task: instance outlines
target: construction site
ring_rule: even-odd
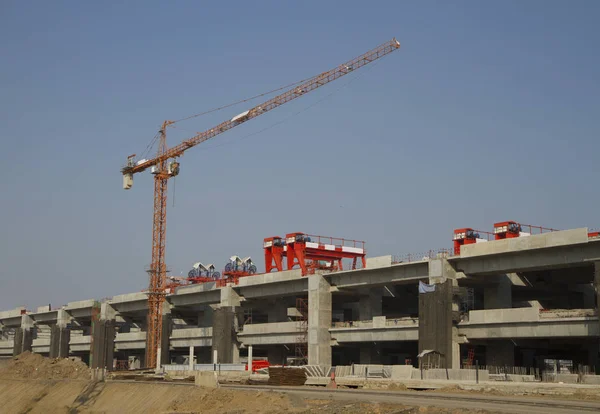
[[[152,247],[149,264],[139,263],[140,272],[148,275],[148,284],[138,291],[100,299],[84,298],[61,305],[44,304],[35,308],[0,309],[0,398],[27,394],[11,412],[50,411],[68,406],[69,412],[152,412],[192,412],[205,401],[205,412],[225,412],[232,400],[249,412],[402,412],[399,403],[430,406],[451,408],[466,412],[495,408],[501,397],[474,397],[467,405],[457,396],[430,393],[431,403],[410,392],[441,391],[461,386],[460,391],[497,392],[504,397],[518,395],[568,395],[596,401],[561,406],[542,401],[531,411],[531,402],[514,400],[503,412],[598,411],[600,394],[600,233],[592,228],[559,229],[511,220],[491,222],[482,229],[461,227],[470,223],[448,223],[447,239],[433,241],[448,248],[375,256],[369,255],[369,241],[357,240],[343,228],[339,235],[324,236],[314,229],[281,228],[279,235],[256,234],[254,247],[262,245],[263,257],[250,257],[241,252],[223,252],[222,257],[195,257],[189,259],[187,276],[172,274],[166,260],[168,183],[184,171],[181,157],[195,147],[249,121],[401,50],[395,37],[357,57],[310,78],[213,110],[217,111],[273,93],[279,94],[178,143],[168,142],[167,136],[180,122],[206,113],[175,120],[165,120],[150,145],[156,155],[127,155],[120,171],[124,190],[131,190],[138,174],[147,173],[153,179]],[[202,389],[167,391],[159,382],[187,382]],[[70,403],[51,401],[37,407],[35,402],[58,392]],[[338,396],[318,397],[324,386],[329,391],[340,388]],[[403,394],[368,394],[368,389],[407,392]],[[286,397],[261,394],[279,387]],[[113,407],[114,401],[127,401],[128,406]]]
[[[149,315],[148,291],[114,296],[104,301],[82,300],[54,309],[46,305],[33,310],[20,308],[0,312],[1,333],[0,356],[9,357],[28,351],[51,357],[77,357],[92,367],[113,370],[141,368],[175,369],[196,364],[238,364],[264,368],[270,365],[315,365],[323,378],[336,366],[372,366],[369,376],[384,376],[383,367],[402,365],[416,369],[405,374],[419,377],[418,367],[451,369],[456,375],[472,375],[476,363],[493,377],[508,374],[535,380],[594,383],[599,366],[600,340],[597,291],[600,283],[600,237],[584,228],[560,231],[526,226],[511,221],[496,223],[488,234],[468,228],[454,230],[454,249],[402,256],[368,257],[364,242],[288,233],[285,237],[264,237],[264,265],[268,272],[258,274],[252,260],[233,256],[219,273],[213,265],[194,264],[187,278],[170,280],[165,284],[156,359],[148,359]]]

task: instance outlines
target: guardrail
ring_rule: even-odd
[[[195,371],[214,371],[218,372],[233,371],[246,371],[246,364],[194,364],[193,369]],[[188,364],[171,364],[167,365],[163,365],[162,367],[166,372],[171,371],[189,371],[190,365]]]

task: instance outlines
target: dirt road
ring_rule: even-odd
[[[600,402],[591,402],[537,398],[531,397],[514,397],[443,393],[415,391],[382,391],[360,390],[329,390],[321,388],[289,387],[249,386],[227,385],[226,388],[231,389],[279,392],[289,395],[295,395],[307,399],[323,399],[350,401],[365,401],[421,407],[429,406],[457,410],[482,410],[494,412],[502,412],[518,414],[544,414],[549,413],[572,414],[580,414],[588,412],[600,412]]]

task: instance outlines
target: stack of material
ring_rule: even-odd
[[[269,367],[269,378],[268,383],[269,385],[290,386],[297,386],[304,385],[307,379],[306,373],[303,368],[291,367]]]

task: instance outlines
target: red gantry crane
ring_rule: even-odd
[[[183,155],[185,151],[218,135],[327,84],[399,49],[401,44],[394,38],[360,56],[308,80],[271,99],[233,117],[170,148],[167,147],[166,138],[167,127],[173,125],[176,121],[164,121],[159,132],[159,142],[157,154],[153,159],[135,161],[135,154],[128,157],[126,166],[122,169],[124,189],[130,189],[133,184],[133,175],[149,169],[154,176],[154,199],[152,256],[149,270],[148,311],[147,324],[146,367],[155,369],[162,335],[162,309],[165,298],[166,275],[167,271],[165,262],[167,185],[169,179],[179,174],[179,163],[176,159]]]

